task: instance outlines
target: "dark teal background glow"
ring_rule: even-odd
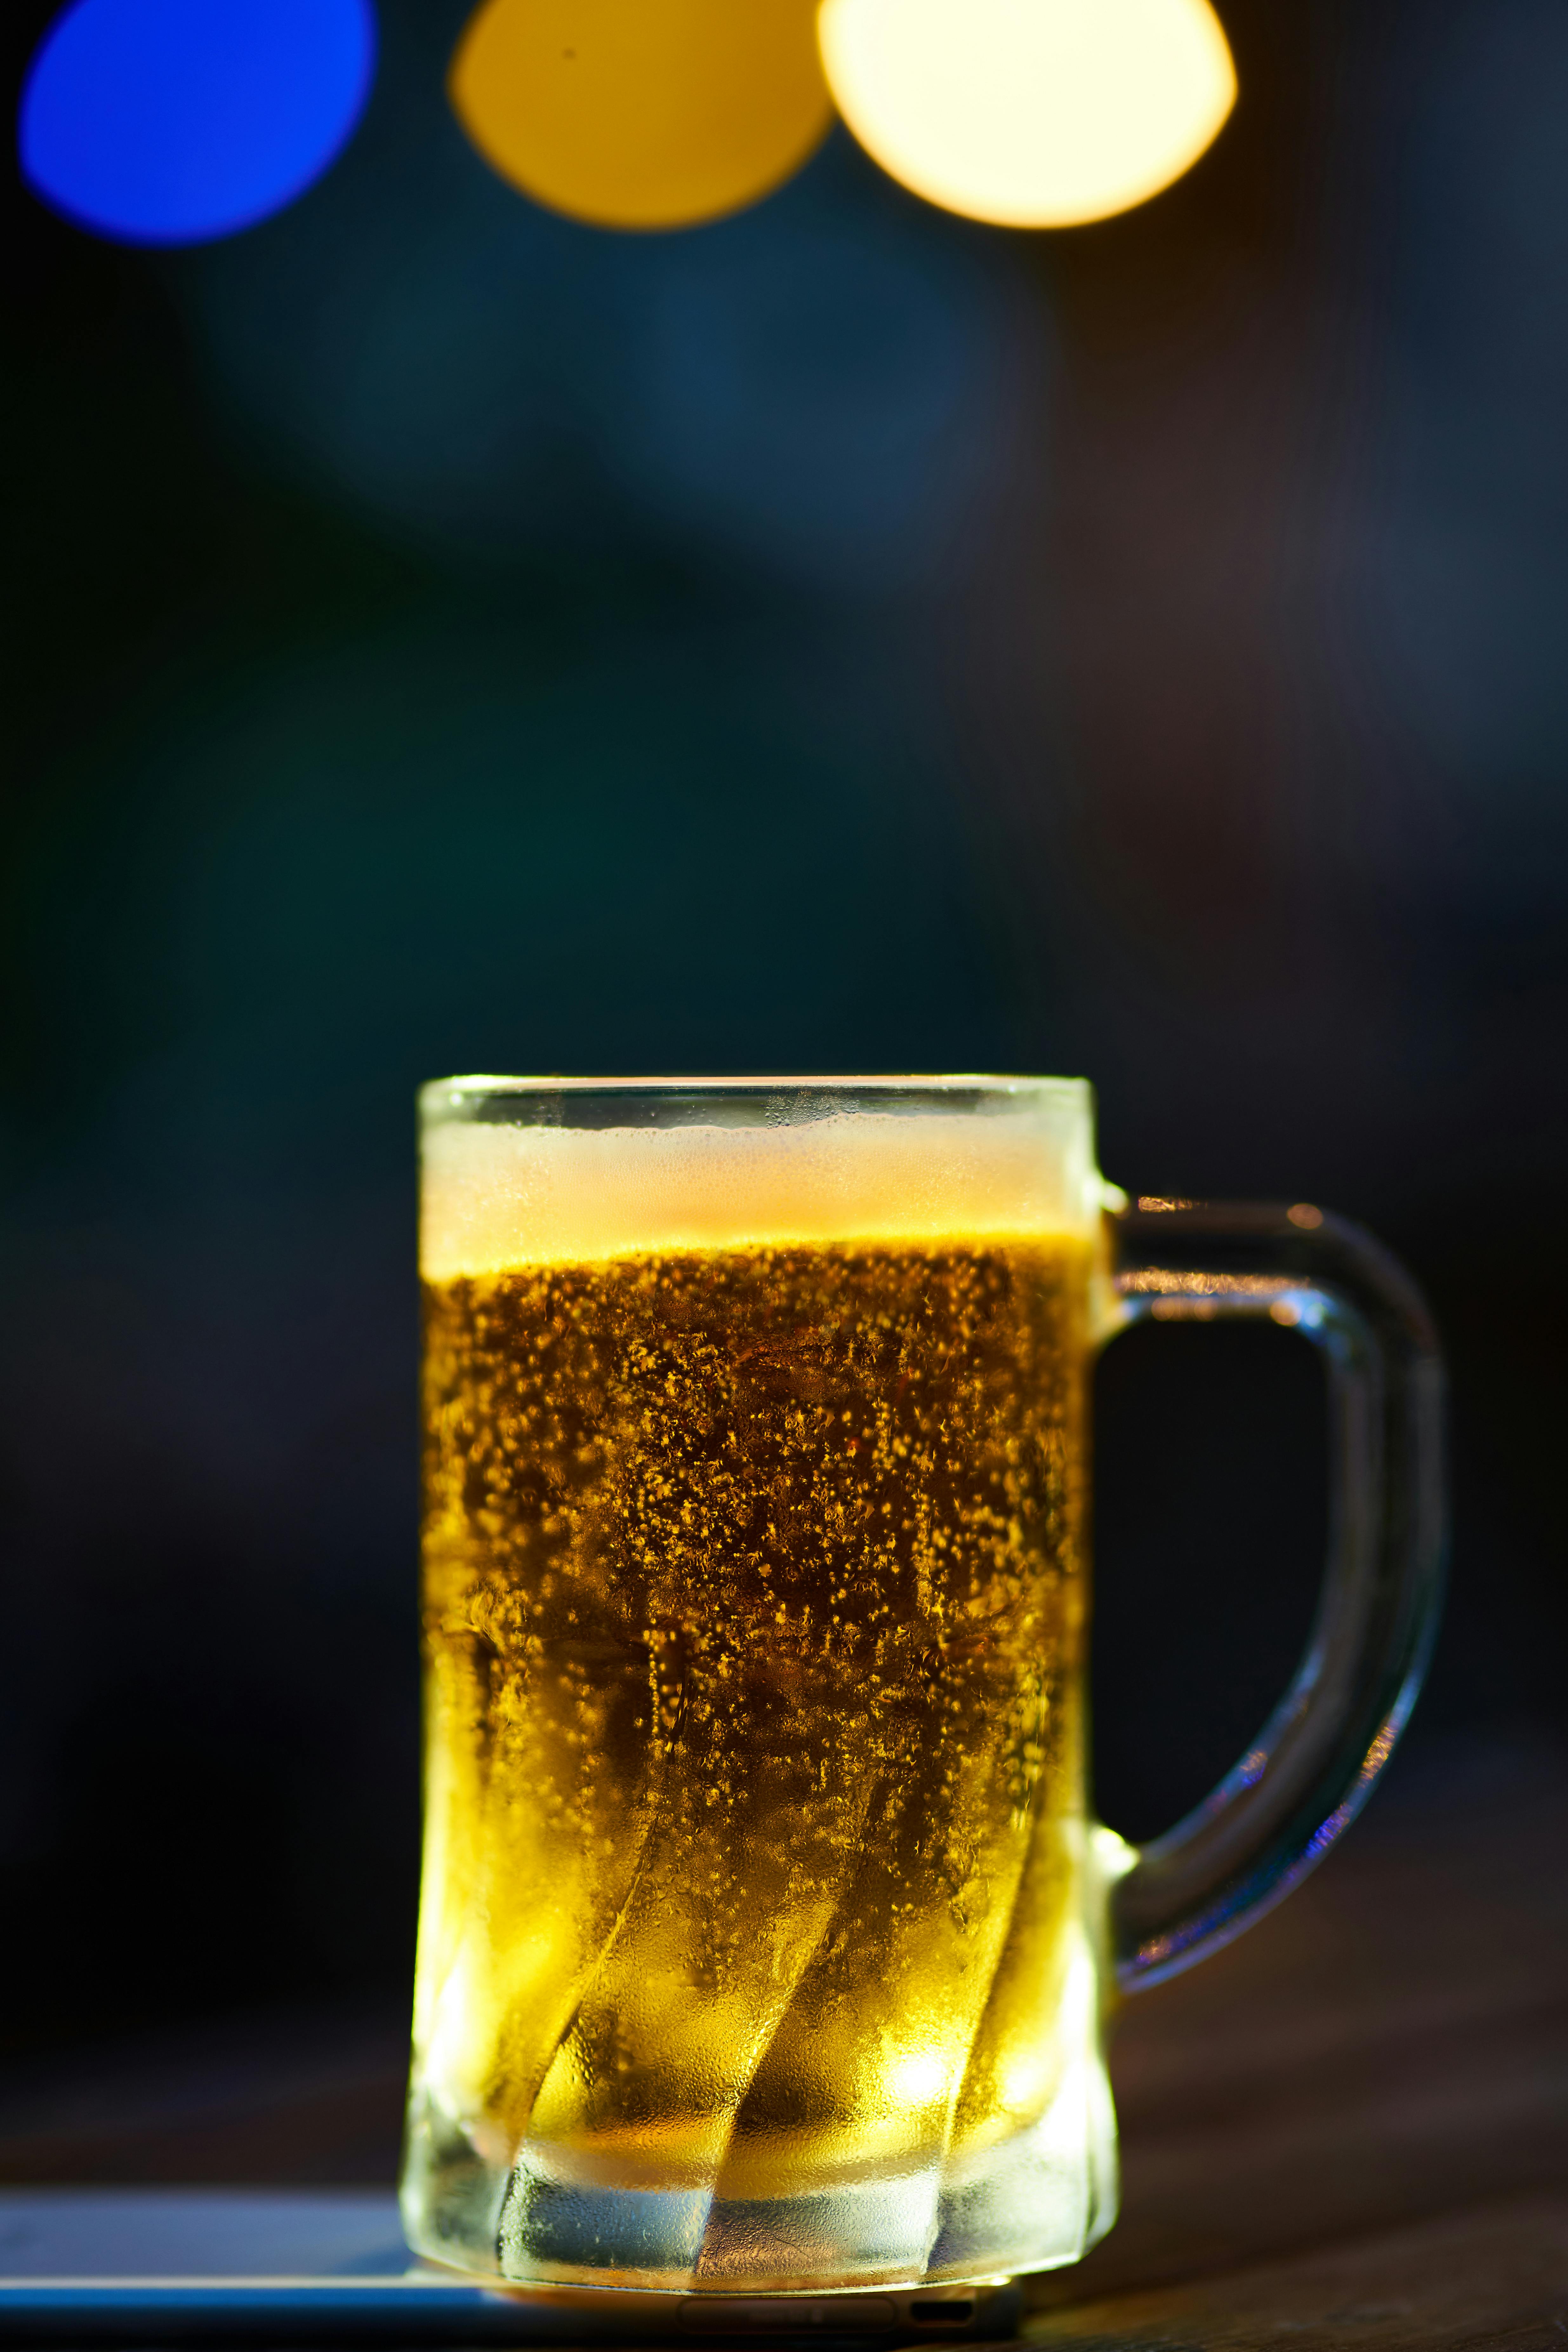
[[[415,1086],[447,1072],[1028,1068],[1094,1078],[1109,1175],[1150,1192],[1318,1199],[1374,1226],[1430,1290],[1454,1358],[1458,1532],[1450,1623],[1399,1775],[1439,1730],[1563,1721],[1568,1507],[1554,1462],[1568,1412],[1568,9],[1561,0],[1221,0],[1246,99],[1209,156],[1157,204],[1055,239],[994,234],[910,199],[839,136],[767,205],[677,236],[610,236],[521,202],[467,145],[441,83],[470,0],[381,0],[375,88],[341,162],[273,219],[195,250],[138,250],[79,231],[16,182],[0,193],[0,456],[11,552],[0,671],[8,767],[0,814],[0,2053],[299,1999],[406,2000],[416,1858]],[[1095,1716],[1100,1801],[1136,1837],[1197,1801],[1259,1727],[1308,1624],[1321,1536],[1320,1383],[1299,1337],[1167,1326],[1110,1349],[1100,1381]],[[16,0],[0,27],[17,90],[55,11]]]

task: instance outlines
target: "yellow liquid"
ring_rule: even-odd
[[[520,2277],[788,2286],[931,2275],[1069,2257],[1104,2220],[1107,2124],[1073,2121],[1099,2079],[1086,1945],[1079,1685],[1085,1612],[1081,1511],[1089,1246],[1075,1238],[698,1250],[449,1278],[427,1286],[425,1630],[427,1669],[427,1830],[406,2209],[426,2251]],[[984,2183],[1017,2147],[1077,2176],[1037,2194],[1072,2204],[1071,2247],[1028,2243],[1028,2182],[993,2213]]]

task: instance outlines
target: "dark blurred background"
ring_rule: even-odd
[[[1221,0],[1243,96],[1213,152],[1168,194],[1110,223],[1034,237],[964,225],[903,195],[838,134],[794,185],[740,218],[667,236],[609,236],[533,210],[487,172],[446,110],[441,74],[468,0],[383,0],[383,65],[363,131],[295,208],[226,243],[163,256],[119,250],[63,225],[11,183],[5,235],[5,732],[0,1851],[8,2077],[179,2026],[297,2053],[373,2017],[395,2050],[411,1966],[417,1829],[412,1100],[418,1080],[447,1072],[1016,1068],[1094,1077],[1107,1172],[1137,1191],[1323,1200],[1378,1229],[1433,1297],[1453,1355],[1457,1528],[1449,1624],[1402,1773],[1458,1739],[1557,1731],[1565,1626],[1563,1507],[1552,1437],[1564,1412],[1568,765],[1568,14],[1558,0]],[[1311,1356],[1286,1333],[1164,1328],[1120,1341],[1102,1370],[1098,1777],[1106,1816],[1142,1835],[1196,1800],[1258,1727],[1305,1631],[1321,1531],[1321,1401]],[[27,0],[5,18],[13,87],[49,10]]]

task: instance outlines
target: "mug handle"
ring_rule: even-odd
[[[1310,1205],[1214,1204],[1144,1199],[1109,1219],[1114,1253],[1109,1338],[1144,1319],[1267,1318],[1299,1330],[1324,1354],[1328,1380],[1331,1485],[1327,1563],[1313,1629],[1293,1682],[1244,1757],[1200,1806],[1141,1851],[1121,1847],[1110,1900],[1111,1943],[1120,1989],[1131,1992],[1175,1974],[1232,1940],[1301,1881],[1359,1811],[1408,1717],[1429,1659],[1440,1605],[1445,1547],[1443,1368],[1432,1319],[1410,1276],[1363,1229]]]

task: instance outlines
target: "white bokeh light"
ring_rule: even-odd
[[[818,31],[827,79],[848,128],[879,164],[915,193],[952,211],[1007,226],[1062,226],[1102,218],[1145,201],[1184,173],[1212,142],[1232,108],[1237,89],[1229,47],[1208,0],[823,0]]]

